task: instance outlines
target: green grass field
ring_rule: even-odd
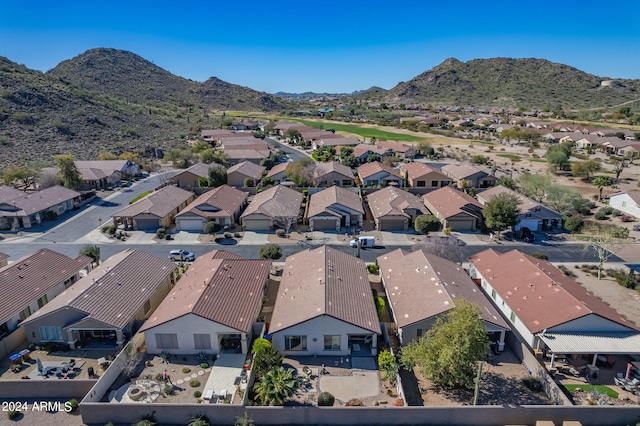
[[[612,398],[618,398],[618,393],[612,389],[606,386],[602,385],[577,384],[566,384],[562,386],[564,386],[567,390],[571,392],[577,389],[581,389],[587,392],[594,390],[601,394],[605,394]]]
[[[132,204],[137,201],[145,197],[153,192],[154,191],[147,191],[140,194],[130,201],[129,204]]]
[[[337,123],[318,122],[299,119],[292,119],[301,123],[318,129],[334,129],[337,131],[352,133],[366,138],[370,138],[374,137],[380,139],[398,141],[414,142],[422,140],[427,138],[418,137],[413,135],[384,131],[372,128],[367,128],[356,125]]]

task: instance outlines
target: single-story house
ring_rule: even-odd
[[[455,307],[458,301],[463,299],[479,307],[483,323],[492,340],[497,343],[498,350],[503,351],[505,342],[505,333],[510,330],[509,326],[489,300],[477,287],[462,267],[450,261],[421,250],[406,253],[402,248],[377,257],[383,284],[393,318],[398,327],[398,335],[401,345],[405,345],[426,333],[434,324],[437,319]]]
[[[287,355],[373,356],[377,355],[377,337],[381,331],[365,264],[362,260],[344,252],[325,246],[321,246],[317,248],[305,250],[287,257],[277,298],[269,327],[273,348]]]
[[[41,249],[17,260],[10,265],[6,265],[0,269],[0,330],[0,341],[2,341],[17,329],[20,323],[28,318],[39,309],[46,305],[67,288],[80,279],[80,270],[91,270],[92,259],[81,255],[72,259],[60,253],[47,249]],[[5,355],[26,339],[24,332],[3,342],[0,353]]]
[[[112,215],[114,224],[123,224],[126,229],[154,231],[160,228],[167,228],[172,225],[175,215],[187,206],[194,198],[194,193],[171,185],[162,188],[137,201]]]
[[[183,189],[190,190],[201,186],[199,182],[203,179],[208,180],[208,172],[211,167],[225,167],[215,163],[211,164],[201,163],[197,163],[171,177],[171,181],[177,184],[178,187]],[[207,184],[203,186],[208,186],[208,182]]]
[[[451,183],[451,178],[442,173],[438,170],[420,162],[414,162],[405,164],[400,167],[400,174],[406,181],[407,186],[421,188],[430,188],[434,189],[447,186]]]
[[[0,186],[0,229],[11,229],[16,230],[22,228],[30,228],[35,224],[40,224],[42,221],[55,219],[60,215],[71,210],[80,203],[80,193],[61,186],[56,185],[36,192],[26,193],[11,187],[5,186]]]
[[[347,189],[336,186],[332,186],[311,195],[309,201],[308,212],[307,210],[309,227],[312,230],[333,230],[340,231],[342,227],[362,226],[363,223],[364,211],[363,203],[358,193],[353,192]]]
[[[252,327],[260,312],[271,266],[271,260],[250,260],[242,259],[231,253],[216,250],[198,257],[155,311],[139,330],[144,333],[147,352],[151,354],[158,354],[164,351],[179,355],[192,355],[200,353],[218,354],[226,352],[246,354],[250,347]]]
[[[239,190],[226,185],[222,185],[202,194],[175,216],[176,229],[180,231],[189,231],[202,232],[206,223],[212,221],[217,223],[222,226],[236,224],[243,209],[247,203],[248,193]]]
[[[104,160],[86,161],[76,160],[75,164],[82,177],[85,187],[98,189],[110,186],[120,181],[120,180],[139,175],[141,171],[140,166],[136,163],[126,160]]]
[[[622,147],[617,150],[618,155],[623,156],[627,158],[636,158],[640,157],[640,144],[636,141],[632,141],[635,142],[635,143]]]
[[[394,184],[398,186],[403,186],[403,179],[396,170],[391,167],[377,161],[363,164],[356,169],[363,186],[377,186],[379,185],[386,186],[390,184]]]
[[[484,206],[494,197],[500,194],[508,194],[516,197],[519,201],[520,214],[518,216],[519,221],[514,228],[515,232],[524,226],[534,231],[557,229],[562,227],[562,215],[548,208],[542,204],[531,199],[522,194],[500,185],[498,185],[478,194],[477,199],[480,204]]]
[[[232,138],[236,137],[241,138],[246,138],[251,134],[243,132],[238,132],[233,130],[221,129],[210,129],[206,130],[201,130],[201,138],[205,141],[210,143],[214,143],[224,138]]]
[[[593,354],[594,364],[598,354],[640,354],[640,334],[636,325],[618,313],[611,307],[550,263],[515,250],[503,253],[490,249],[471,256],[469,273],[471,277],[493,301],[497,308],[533,351],[543,351],[547,348],[554,354]]]
[[[255,187],[259,182],[261,180],[265,170],[265,167],[259,165],[249,161],[243,161],[228,168],[227,173],[227,185],[235,187],[245,187],[245,181],[247,181],[249,187]]]
[[[334,185],[341,186],[354,186],[354,175],[351,168],[335,161],[330,162],[324,162],[316,164],[313,173],[313,180],[314,186],[330,186]]]
[[[322,147],[328,147],[349,146],[354,147],[362,143],[362,142],[355,138],[338,137],[334,137],[324,138],[312,142],[312,148],[315,150]]]
[[[391,156],[392,154],[391,150],[377,145],[363,143],[353,147],[353,154],[354,156],[360,164],[368,162],[369,158],[372,155],[376,157],[376,161],[381,161],[384,156]]]
[[[144,252],[132,249],[127,249],[110,257],[22,323],[30,343],[39,344],[50,342],[66,343],[73,349],[80,347],[91,347],[94,342],[100,347],[113,346],[122,349],[126,340],[132,336],[166,296],[176,281],[177,265],[166,259],[162,259]]]
[[[405,159],[410,159],[415,157],[417,153],[415,146],[391,141],[378,141],[376,145],[380,148],[385,149],[392,151],[392,155]]]
[[[430,212],[438,218],[445,228],[448,227],[455,231],[472,231],[477,229],[480,225],[482,221],[482,205],[475,199],[469,195],[463,192],[447,186],[436,190],[424,195],[423,198],[424,203]]]
[[[289,225],[295,225],[300,215],[300,207],[304,196],[299,192],[281,185],[278,185],[256,194],[240,218],[241,223],[245,230],[254,231],[266,231],[278,227],[285,228]]]
[[[250,162],[259,165],[262,160],[269,157],[273,151],[266,149],[229,149],[224,151],[227,156],[228,162],[232,164],[237,164],[243,162]]]
[[[452,179],[459,188],[463,187],[462,181],[466,181],[470,182],[471,187],[478,188],[486,188],[495,185],[496,179],[495,177],[471,165],[450,164],[442,167],[441,171]]]
[[[277,164],[268,172],[266,176],[270,178],[277,184],[288,180],[286,172],[289,167],[294,164],[292,161],[287,161],[282,163]]]
[[[611,195],[609,199],[609,206],[619,210],[625,213],[633,216],[640,219],[640,190],[630,190],[628,191],[615,194]]]
[[[423,214],[430,214],[429,210],[417,196],[398,188],[392,187],[387,187],[369,194],[368,193],[367,199],[378,231],[395,231],[402,230],[407,231],[413,224],[416,217]]]

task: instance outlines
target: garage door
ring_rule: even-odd
[[[150,230],[154,231],[160,228],[160,221],[157,219],[139,219],[137,220],[136,221],[136,226],[137,230]]]
[[[379,219],[379,231],[401,231],[405,229],[404,225],[406,221],[403,219]]]
[[[271,230],[271,221],[267,219],[243,219],[243,224],[246,230],[253,231],[266,231]]]
[[[179,219],[175,222],[177,222],[177,229],[183,231],[202,232],[204,228],[204,219]]]
[[[539,228],[539,220],[537,219],[522,219],[520,223],[518,223],[514,229],[516,231],[522,228],[522,227],[526,227],[533,231],[537,231]]]
[[[474,221],[472,220],[456,220],[454,221],[447,221],[447,226],[448,226],[454,231],[470,231],[474,230]]]
[[[314,230],[336,230],[339,225],[339,221],[338,220],[328,219],[316,219],[312,220],[312,225],[310,222],[310,226],[312,226]]]

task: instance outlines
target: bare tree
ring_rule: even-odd
[[[432,254],[459,264],[463,262],[464,256],[462,248],[465,244],[463,241],[453,236],[428,236],[422,249],[426,253]]]
[[[617,237],[609,230],[597,226],[593,226],[583,232],[588,238],[585,251],[593,250],[596,254],[598,258],[598,280],[601,279],[603,264],[618,253],[621,250],[629,244],[629,241],[624,238]]]
[[[137,367],[142,358],[143,354],[142,352],[134,350],[133,345],[130,343],[124,347],[125,356],[123,360],[122,367],[122,373],[127,377],[132,379],[135,375]]]
[[[274,217],[274,223],[285,231],[285,235],[288,237],[291,229],[297,222],[297,216],[292,216],[284,214],[279,216]]]
[[[62,183],[55,172],[46,171],[41,173],[38,177],[37,182],[39,189],[45,189]]]

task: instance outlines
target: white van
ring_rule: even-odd
[[[353,248],[359,247],[358,246],[358,241],[360,242],[360,246],[361,248],[368,247],[374,247],[375,243],[375,237],[371,236],[361,236],[356,239],[351,240],[349,245]]]

